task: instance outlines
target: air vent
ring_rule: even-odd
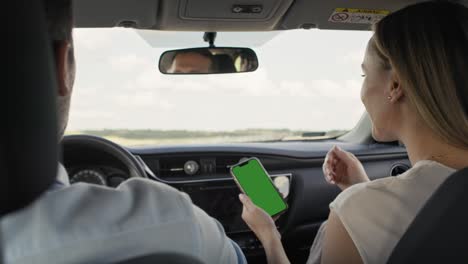
[[[397,176],[404,173],[405,172],[410,169],[410,166],[407,165],[402,163],[397,163],[392,166],[390,173],[391,176]]]
[[[166,157],[158,159],[158,166],[157,175],[163,178],[174,178],[178,177],[182,178],[202,176],[211,176],[217,174],[219,169],[220,169],[224,166],[217,166],[217,159],[213,157],[203,156],[202,157],[198,156],[197,157],[191,156],[180,156],[176,157]]]
[[[243,156],[218,156],[216,162],[217,166],[216,171],[218,174],[229,174],[229,168],[233,165],[239,163],[239,162],[242,157]]]
[[[197,164],[200,169],[201,166],[200,157],[190,157],[168,157],[159,159],[159,167],[158,176],[163,178],[182,177],[193,176],[198,175],[202,172],[197,169],[197,171],[190,174],[183,170],[185,165],[189,160]]]
[[[142,157],[142,158],[150,169],[159,177],[163,179],[187,179],[194,180],[201,177],[208,177],[212,176],[221,177],[227,177],[230,173],[229,171],[231,166],[238,163],[240,159],[246,157],[239,155],[231,156],[226,155],[226,156],[221,155],[216,157],[212,156],[176,156],[154,157]]]

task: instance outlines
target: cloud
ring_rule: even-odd
[[[73,33],[74,37],[74,42],[75,46],[89,50],[95,51],[104,49],[109,47],[112,43],[112,38],[116,32],[114,31],[99,29],[75,29]]]
[[[313,80],[310,84],[310,88],[316,91],[316,94],[321,97],[328,97],[337,98],[341,97],[357,99],[360,97],[360,83],[355,80],[333,81],[335,80]]]
[[[113,57],[109,58],[109,63],[112,69],[120,72],[129,73],[133,72],[138,71],[143,68],[153,67],[156,65],[151,65],[151,61],[145,58],[140,57],[134,54],[128,54],[123,56]]]
[[[281,92],[282,95],[297,96],[310,96],[315,95],[315,92],[311,89],[307,89],[306,84],[302,81],[281,81],[278,88]]]
[[[327,49],[328,54],[307,54],[315,59],[308,61],[286,60],[292,54],[284,54],[277,48],[282,46],[272,42],[289,39],[285,36],[274,40],[257,53],[263,58],[261,66],[256,72],[243,74],[197,75],[174,76],[161,74],[157,67],[157,57],[163,50],[149,47],[133,32],[124,34],[118,30],[86,30],[75,31],[77,58],[77,78],[73,96],[70,123],[70,129],[135,128],[176,129],[210,129],[215,130],[238,129],[249,127],[324,130],[342,128],[351,128],[358,120],[364,109],[359,99],[361,82],[351,63],[361,62],[360,51],[357,47],[352,47],[353,51],[345,52],[341,51],[339,56]],[[316,51],[316,45],[313,50],[308,46],[293,55],[300,59],[305,48]],[[292,37],[303,36],[297,32]],[[296,39],[297,43],[304,43]]]
[[[217,94],[221,94],[225,95],[227,94],[241,96],[280,96],[280,91],[276,89],[277,85],[270,79],[266,70],[264,69],[260,69],[253,73],[233,74],[212,75],[208,77],[207,84],[209,87],[213,87],[213,91]]]
[[[362,50],[355,50],[347,53],[345,56],[341,57],[341,61],[344,63],[352,64],[355,65],[359,65],[362,63],[364,56],[364,51]]]

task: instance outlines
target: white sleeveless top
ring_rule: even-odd
[[[337,214],[353,241],[364,263],[386,263],[392,251],[418,212],[441,183],[456,170],[445,166],[434,161],[423,160],[418,162],[408,171],[398,176],[379,179],[370,182],[353,185],[341,193],[330,205],[330,209]]]

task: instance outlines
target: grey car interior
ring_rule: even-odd
[[[245,1],[231,0],[224,1],[214,0],[141,0],[136,6],[132,0],[103,0],[99,1],[87,0],[75,1],[75,19],[77,27],[111,27],[120,26],[144,29],[152,29],[174,31],[196,31],[201,32],[218,31],[263,31],[297,29],[309,29],[313,28],[343,30],[370,30],[369,24],[335,23],[329,21],[330,16],[336,8],[350,8],[395,11],[413,3],[423,2],[420,0],[394,0],[390,1],[380,0],[333,0],[321,1],[299,0],[271,0],[247,1],[248,5],[261,7],[260,12],[235,12],[236,7],[245,5]],[[466,4],[466,0],[456,1]]]
[[[134,176],[164,182],[190,195],[194,203],[219,220],[224,227],[228,236],[239,244],[250,263],[265,263],[265,257],[259,242],[240,220],[240,204],[235,199],[238,191],[227,170],[229,166],[246,157],[259,157],[270,174],[287,177],[290,182],[288,203],[289,210],[277,223],[283,239],[283,243],[292,263],[304,263],[318,227],[328,216],[328,204],[339,194],[339,189],[326,183],[321,168],[326,152],[334,145],[338,145],[356,155],[362,162],[371,179],[394,176],[407,170],[411,166],[405,148],[396,142],[384,143],[375,142],[370,135],[370,120],[364,114],[362,119],[353,130],[343,137],[311,141],[273,142],[183,146],[126,148],[106,145],[106,149],[84,161],[89,162],[91,167],[101,162],[116,168],[128,178]],[[61,160],[56,142],[55,97],[56,86],[52,56],[40,1],[16,0],[7,14],[14,27],[8,26],[8,78],[4,142],[0,146],[0,171],[3,182],[1,193],[1,216],[22,209],[38,198],[56,180],[57,160]],[[236,0],[140,0],[80,0],[75,2],[76,27],[125,27],[177,31],[264,31],[309,28],[349,30],[368,30],[370,25],[337,23],[328,22],[329,17],[335,8],[348,7],[393,11],[419,1],[407,0],[382,1],[358,0],[349,1],[261,0],[247,6]],[[388,263],[439,263],[468,258],[466,248],[467,222],[467,188],[468,170],[465,168],[451,176],[437,191],[418,215],[394,251]],[[137,256],[121,263],[198,263],[182,255],[164,253],[148,256]],[[89,151],[92,144],[85,143],[77,149],[63,144],[63,163],[69,172],[80,169],[78,157]],[[195,173],[187,171],[185,165],[191,161],[200,165]],[[83,142],[94,139],[84,137]]]
[[[468,212],[465,208],[468,203],[468,167],[451,175],[438,189],[431,197],[415,218],[404,235],[398,243],[388,261],[389,264],[404,263],[458,263],[468,260],[468,252],[466,249],[466,245],[468,230]]]

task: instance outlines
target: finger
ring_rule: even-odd
[[[328,172],[325,178],[326,178],[326,181],[331,184],[335,184],[333,183],[336,182],[336,174],[333,172]]]
[[[328,177],[328,173],[329,169],[328,168],[327,161],[326,161],[323,163],[322,170],[325,177],[326,178]]]
[[[348,152],[348,153],[351,157],[353,159],[357,161],[359,161],[359,159],[352,153]]]
[[[326,158],[326,162],[325,160],[324,165],[328,167],[332,167],[334,162],[336,162],[336,156],[332,151]]]
[[[334,150],[334,148],[330,149],[327,153],[325,157],[324,164],[327,164],[329,161],[332,154]]]
[[[255,208],[252,202],[249,197],[244,194],[239,194],[239,198],[242,203],[247,210],[247,211],[251,211]]]
[[[322,166],[323,171],[325,174],[325,169],[328,165],[329,163],[329,159],[328,154],[325,158],[325,159]]]
[[[327,183],[331,183],[332,179],[330,175],[327,173],[324,178],[325,178],[325,179]]]
[[[328,166],[330,167],[327,167],[327,176],[331,178],[333,178],[333,175],[335,172],[334,168],[332,166]]]
[[[248,218],[248,213],[249,215],[248,211],[244,205],[242,210],[241,217],[245,222]]]
[[[330,164],[326,167],[328,167],[328,170],[330,174],[332,173],[336,173],[336,168],[339,161],[339,160],[333,157],[333,158],[330,159]]]
[[[333,150],[333,151],[330,155],[329,159],[330,161],[330,165],[334,165],[335,164],[339,161],[340,157],[338,156],[336,152],[338,152],[338,150]]]
[[[325,158],[322,168],[325,178],[328,183],[333,183],[331,182],[336,180],[334,178],[336,175],[336,165],[338,162],[335,152],[337,151],[337,147],[335,146],[331,149],[330,149]]]
[[[337,154],[338,150],[339,152],[338,147],[337,147],[335,148],[334,148],[331,150],[330,157],[332,157],[336,159],[339,158]]]
[[[342,160],[345,163],[353,162],[354,160],[349,154],[349,152],[347,152],[338,147],[334,153],[338,159]]]
[[[330,160],[329,164],[326,165],[330,168],[330,171],[332,171],[336,168],[335,167],[337,160],[335,157],[334,157],[330,158]]]
[[[332,184],[336,184],[336,182],[339,182],[337,175],[335,172],[331,172],[330,175],[330,183]]]
[[[325,167],[324,170],[324,175],[327,182],[330,182],[332,180],[329,168],[327,167]]]

